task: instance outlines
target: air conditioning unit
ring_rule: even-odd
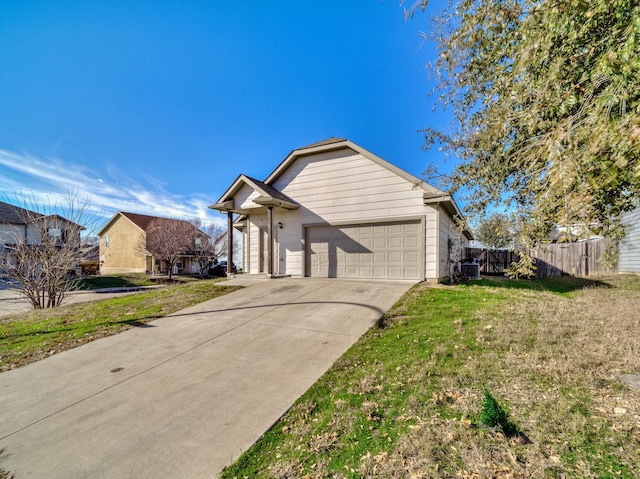
[[[477,263],[462,263],[461,267],[461,271],[462,275],[467,277],[473,280],[480,280],[480,265]]]

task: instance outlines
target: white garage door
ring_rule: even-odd
[[[421,256],[422,243],[421,234],[422,229],[420,221],[411,221],[347,226],[326,226],[308,227],[306,231],[306,275],[314,277],[349,278],[412,279],[422,279]]]

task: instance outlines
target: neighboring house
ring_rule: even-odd
[[[21,243],[36,245],[41,244],[44,235],[66,244],[73,242],[80,248],[80,231],[84,228],[69,220],[58,215],[46,215],[4,202],[0,202],[0,254],[10,254],[12,246]]]
[[[640,273],[640,207],[625,213],[621,216],[622,222],[625,226],[625,235],[619,245],[618,271],[622,273]]]
[[[241,174],[211,208],[227,213],[228,225],[241,231],[243,235],[243,258],[244,272],[258,274],[322,277],[397,279],[438,281],[448,277],[452,264],[459,259],[472,236],[466,227],[461,227],[461,214],[453,198],[348,140],[331,138],[327,140],[292,151],[263,182]]]
[[[145,272],[150,274],[167,273],[167,267],[164,262],[154,257],[143,249],[147,239],[147,233],[153,225],[154,220],[177,222],[184,223],[187,228],[196,228],[185,220],[162,218],[154,216],[125,212],[117,212],[98,233],[100,239],[99,248],[100,274],[109,274],[139,272]],[[180,258],[173,269],[172,274],[194,274],[199,272],[199,265],[186,251]],[[198,230],[198,233],[205,237],[206,235]]]

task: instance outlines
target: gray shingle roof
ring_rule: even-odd
[[[0,202],[0,223],[15,224],[26,224],[25,218],[30,218],[41,217],[44,215],[4,202]]]
[[[298,150],[306,149],[311,148],[328,145],[331,144],[346,141],[346,139],[338,138],[334,137],[330,137],[330,138],[305,146],[298,148]]]

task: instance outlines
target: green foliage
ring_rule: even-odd
[[[556,225],[584,225],[584,234],[608,232],[617,227],[617,215],[633,206],[640,192],[640,6],[636,0],[603,0],[560,2],[553,0],[453,1],[436,19],[434,39],[440,51],[437,63],[440,99],[444,106],[453,108],[455,121],[451,131],[426,129],[426,146],[438,144],[461,161],[447,185],[452,192],[464,186],[469,193],[469,213],[479,213],[496,204],[514,207],[525,218],[523,234],[538,241]]]
[[[479,226],[474,229],[474,235],[476,239],[488,248],[505,248],[512,245],[515,235],[515,225],[508,215],[500,213],[495,213],[480,221]]]
[[[512,423],[506,410],[498,402],[489,391],[485,387],[484,392],[484,400],[480,418],[481,423],[489,427],[494,427],[499,429],[508,437],[516,435],[520,433],[516,425]]]
[[[509,268],[505,269],[505,276],[512,279],[527,278],[535,277],[537,268],[535,264],[535,258],[527,252],[522,251],[518,253],[520,258],[517,262],[512,262]]]

